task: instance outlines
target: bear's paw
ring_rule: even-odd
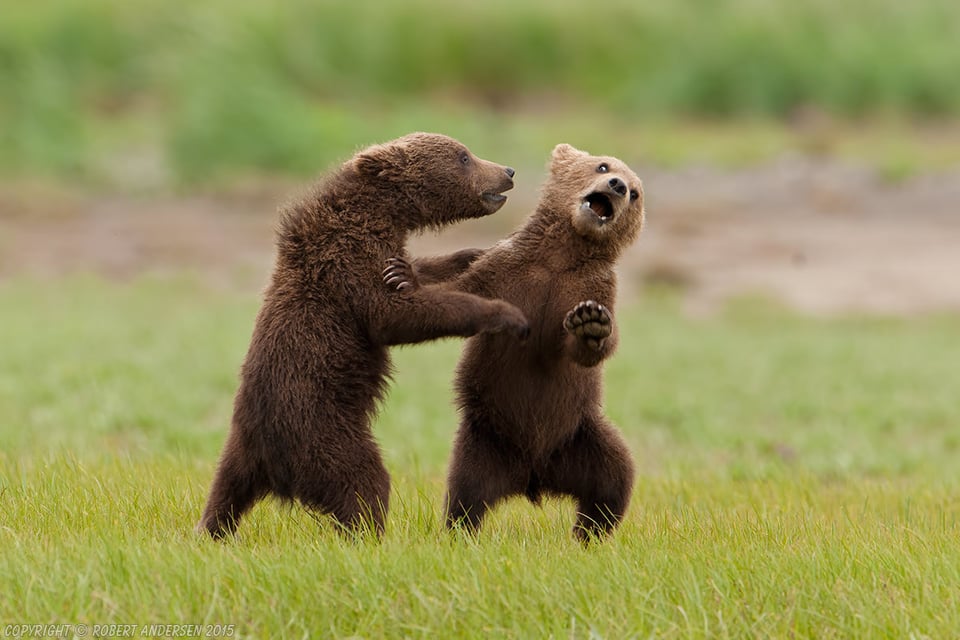
[[[599,349],[603,340],[610,336],[612,332],[612,317],[607,308],[593,300],[587,300],[580,303],[566,315],[563,323],[566,331],[584,341],[592,348]]]
[[[402,292],[410,292],[420,287],[411,264],[403,258],[397,257],[392,257],[386,260],[387,267],[382,271],[383,282],[390,288]]]

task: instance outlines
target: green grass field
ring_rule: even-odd
[[[699,144],[647,144],[648,137],[663,137],[664,121],[715,119],[778,121],[806,110],[854,120],[884,118],[905,122],[955,118],[960,111],[960,83],[955,42],[960,11],[952,0],[865,0],[831,1],[681,0],[670,3],[611,0],[599,8],[569,1],[442,3],[435,0],[356,0],[352,2],[293,0],[277,5],[245,0],[172,1],[63,0],[53,3],[7,3],[0,27],[0,174],[46,174],[81,182],[192,185],[265,171],[306,175],[351,153],[358,144],[388,139],[418,128],[490,140],[488,151],[541,136],[577,144],[585,126],[593,132],[583,138],[634,161],[699,160]],[[768,158],[771,140],[749,145],[733,132],[734,150],[720,159]],[[873,144],[862,156],[870,160],[886,149]],[[823,136],[813,144],[823,152]]]
[[[279,638],[945,638],[960,634],[960,387],[960,316],[803,318],[762,300],[742,299],[706,319],[684,315],[676,292],[649,292],[620,308],[621,350],[606,366],[606,409],[625,434],[637,461],[638,477],[629,516],[611,540],[584,549],[572,537],[573,503],[548,499],[540,509],[518,499],[494,510],[477,539],[449,535],[441,523],[445,465],[457,421],[449,387],[460,344],[454,340],[395,350],[396,380],[375,426],[394,484],[386,538],[349,540],[296,506],[264,501],[244,521],[237,537],[219,545],[193,534],[230,421],[234,389],[260,299],[255,293],[185,273],[110,281],[81,274],[50,280],[0,275],[0,637],[17,636],[20,624],[234,624],[234,637]],[[600,5],[550,0],[439,3],[435,0],[287,1],[63,0],[5,4],[0,17],[0,186],[28,183],[42,197],[0,201],[0,216],[54,215],[59,191],[169,197],[312,176],[366,145],[417,130],[442,131],[468,142],[477,154],[527,170],[542,165],[558,141],[620,157],[635,167],[738,166],[761,163],[791,152],[868,166],[890,181],[960,166],[957,32],[960,10],[955,0],[873,0],[610,2]]]
[[[807,320],[755,300],[736,303],[715,318],[689,319],[669,294],[651,294],[620,310],[622,347],[606,369],[606,408],[629,440],[640,471],[629,516],[613,539],[584,550],[571,537],[572,503],[549,500],[540,510],[519,499],[495,510],[478,539],[451,538],[440,525],[444,465],[456,422],[448,387],[459,344],[453,341],[396,350],[397,379],[376,427],[395,485],[384,542],[344,540],[326,521],[318,522],[299,509],[267,501],[255,509],[235,539],[221,545],[195,537],[192,528],[199,515],[229,420],[236,375],[259,302],[255,294],[207,288],[191,278],[143,278],[123,284],[75,276],[61,281],[0,281],[0,623],[223,623],[244,637],[661,637],[951,637],[960,627],[960,488],[955,471],[960,441],[956,365],[960,360],[960,323],[956,317]]]

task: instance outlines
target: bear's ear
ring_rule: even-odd
[[[554,148],[551,156],[553,163],[562,163],[570,161],[578,157],[587,156],[586,152],[581,151],[570,145],[565,143],[560,143]]]
[[[400,144],[393,143],[389,144],[374,145],[357,154],[354,159],[354,165],[360,174],[371,177],[385,177],[401,173],[406,162],[406,154]]]

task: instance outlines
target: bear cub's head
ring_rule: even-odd
[[[624,247],[634,240],[639,233],[644,219],[644,196],[642,182],[626,164],[614,157],[593,156],[577,149],[568,144],[559,144],[553,150],[550,167],[551,179],[548,183],[544,194],[553,207],[569,214],[575,231],[585,238],[604,243],[613,241]]]
[[[464,144],[448,136],[421,132],[407,135],[387,143],[372,146],[355,155],[354,166],[363,179],[373,179],[375,183],[403,200],[396,203],[398,207],[411,209],[413,226],[437,226],[463,219],[483,217],[499,210],[508,199],[503,193],[513,187],[514,169],[476,157]]]

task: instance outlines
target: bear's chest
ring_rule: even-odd
[[[531,334],[527,348],[523,350],[532,365],[540,367],[545,360],[551,360],[555,357],[564,333],[563,321],[567,313],[583,300],[592,298],[587,292],[589,279],[584,279],[575,271],[558,272],[541,265],[530,265],[515,274],[507,291],[502,292],[505,299],[520,308],[530,322]]]
[[[499,293],[503,298],[520,308],[527,316],[532,325],[538,324],[545,314],[549,313],[565,295],[564,291],[565,287],[558,277],[558,274],[541,265],[531,264],[525,268],[509,275],[506,281],[506,287]]]
[[[594,279],[587,269],[570,268],[563,270],[555,270],[543,265],[531,265],[523,272],[515,275],[508,299],[526,313],[529,319],[542,318],[564,314],[579,302],[590,297],[591,283]]]

